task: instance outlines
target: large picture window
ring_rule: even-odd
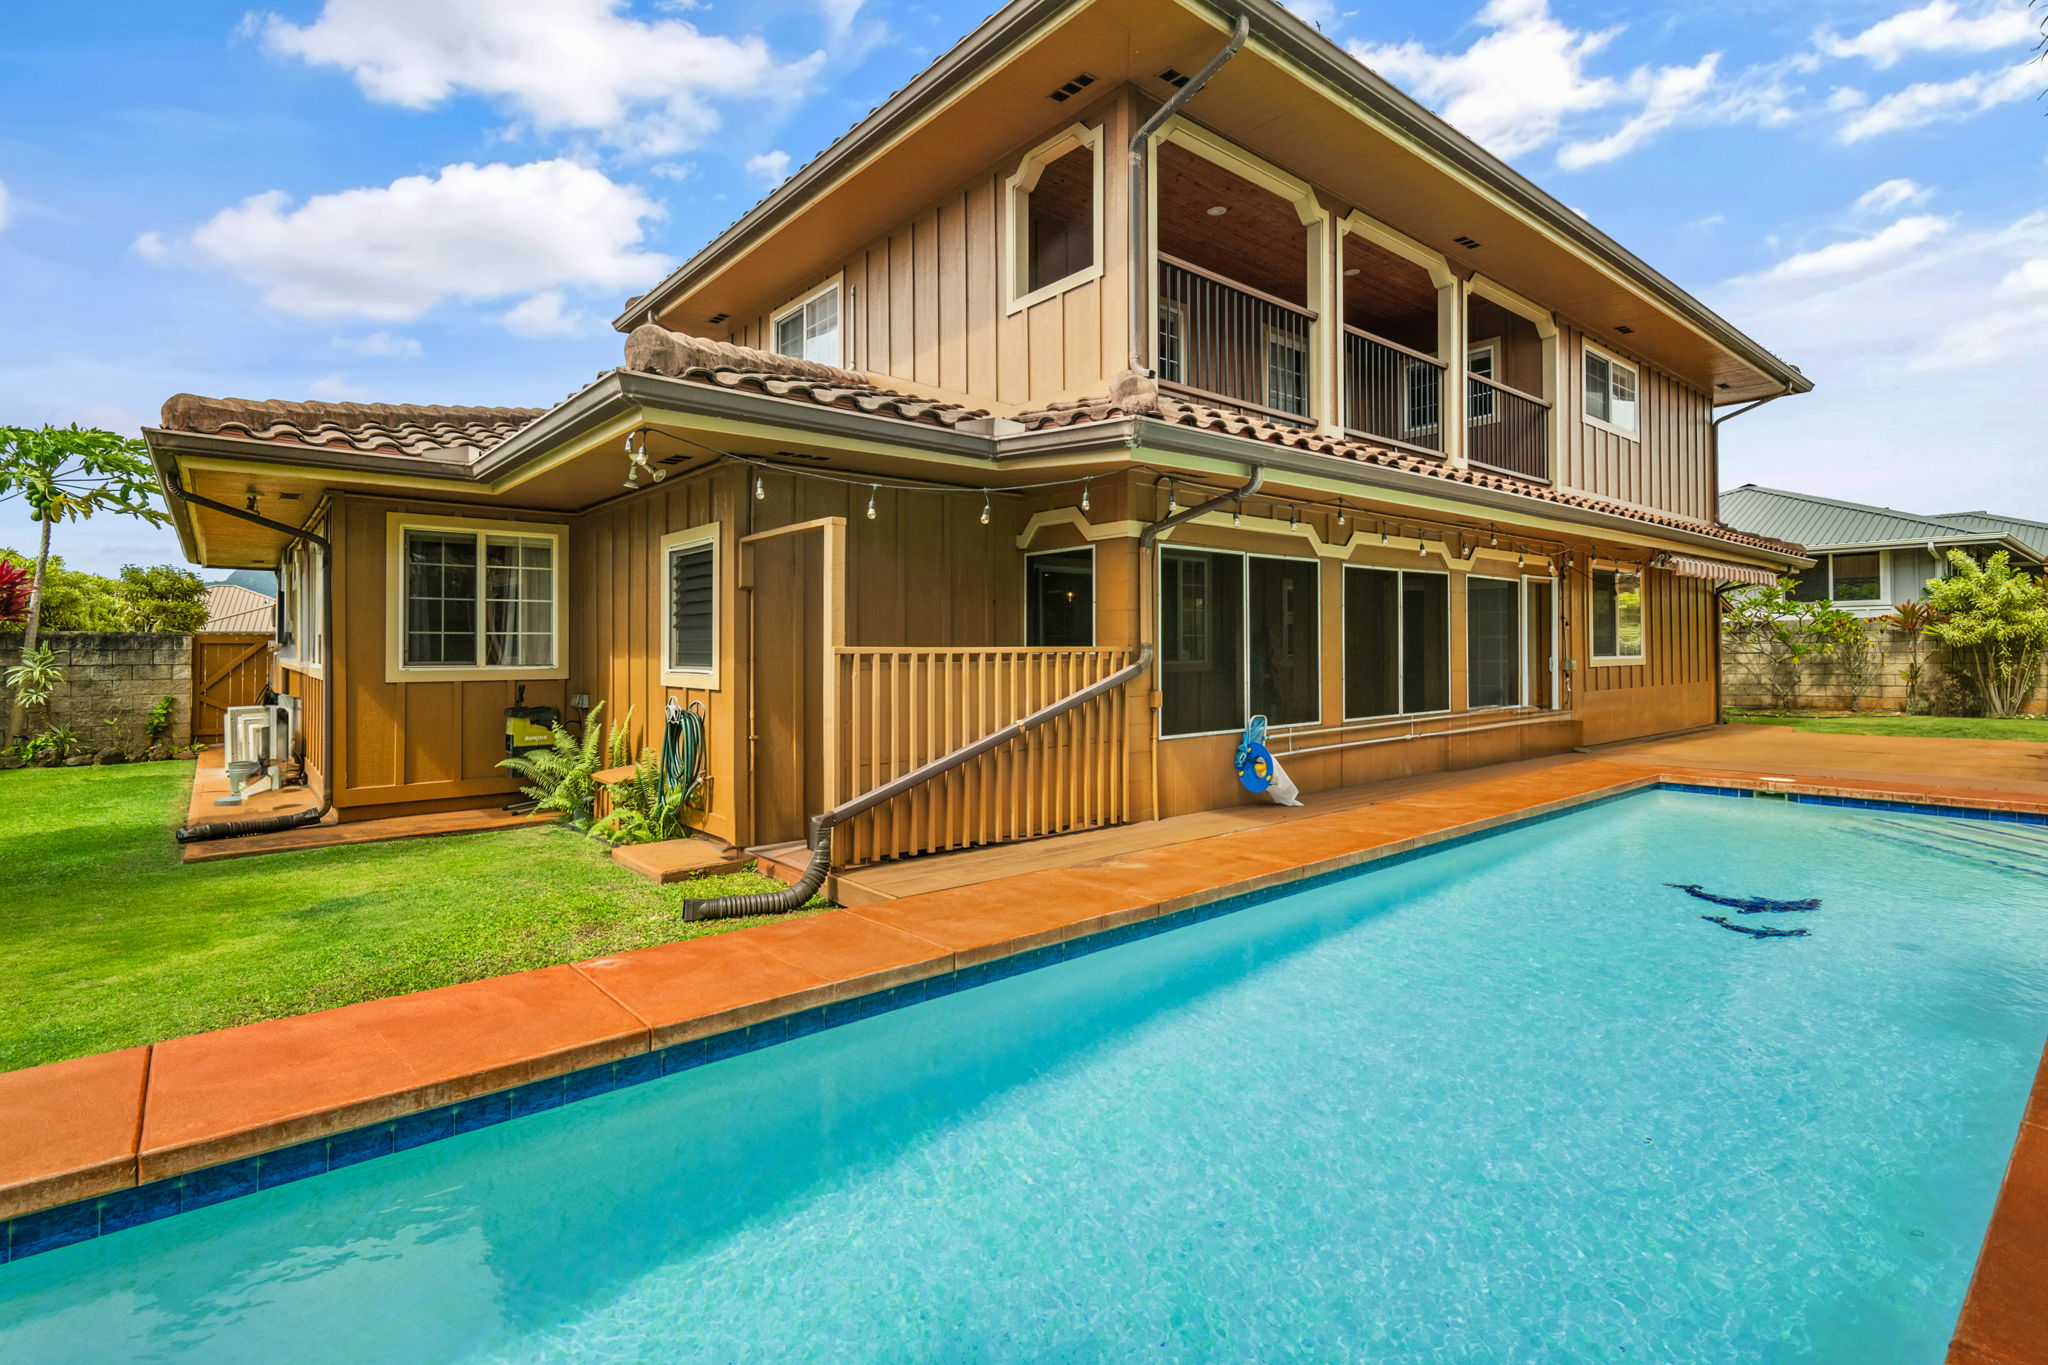
[[[1597,569],[1592,574],[1592,612],[1593,655],[1595,659],[1638,662],[1644,657],[1645,630],[1643,604],[1643,581],[1640,573]]]
[[[1102,246],[1100,129],[1076,125],[1029,153],[1008,184],[1008,230],[1011,258],[1007,292],[1011,311],[1057,294],[1102,274]]]
[[[1472,710],[1520,705],[1523,679],[1521,589],[1519,581],[1474,576],[1466,578],[1467,704]]]
[[[1344,573],[1344,631],[1345,717],[1353,720],[1449,710],[1449,658],[1450,624],[1448,575],[1440,573],[1347,566]]]
[[[559,595],[558,570],[559,537],[549,534],[462,530],[452,527],[405,527],[402,532],[399,567],[401,665],[407,669],[552,669],[556,667]]]
[[[1883,600],[1881,552],[1867,552],[1816,556],[1817,564],[1797,575],[1790,596],[1795,601],[1873,602]]]
[[[1088,548],[1034,554],[1026,558],[1026,644],[1033,647],[1088,647],[1094,644],[1094,551]]]

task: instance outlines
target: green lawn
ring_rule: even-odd
[[[2048,741],[2048,719],[2032,718],[1989,719],[1985,718],[1886,715],[1833,716],[1825,717],[1763,715],[1731,711],[1727,717],[1730,723],[1779,726],[1820,733],[1994,740]]]
[[[736,928],[757,920],[687,924],[678,917],[684,896],[772,889],[776,884],[750,873],[660,889],[613,865],[604,846],[569,830],[547,827],[275,854],[184,866],[168,834],[184,812],[193,768],[189,763],[0,772],[0,1071]]]

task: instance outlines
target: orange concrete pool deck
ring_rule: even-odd
[[[1665,781],[2048,812],[2048,785],[2012,772],[1956,778],[1936,764],[1911,776],[1868,774],[1813,760],[1829,749],[1774,744],[1769,762],[1734,763],[1729,754],[1757,741],[1744,734],[1720,750],[1685,737],[1611,751],[1383,784],[1384,799],[1354,796],[1342,808],[1253,815],[1241,827],[1156,842],[1081,844],[1041,865],[939,887],[873,903],[641,950],[255,1024],[0,1075],[0,1219],[12,1218],[813,1008],[1178,911],[1372,861]],[[1949,1357],[1962,1365],[2048,1361],[2048,1060],[2043,1061]]]

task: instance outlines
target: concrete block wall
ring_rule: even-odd
[[[1870,681],[1861,696],[1859,710],[1900,712],[1906,709],[1907,689],[1902,676],[1912,657],[1905,639],[1895,630],[1872,621],[1867,627],[1876,658]],[[1765,711],[1778,705],[1770,683],[1768,661],[1762,651],[1724,636],[1722,661],[1724,705]],[[1844,690],[1841,669],[1832,661],[1805,664],[1796,708],[1803,711],[1840,711],[1848,709],[1849,697]],[[1950,692],[1941,681],[1943,670],[1940,649],[1922,638],[1920,696],[1922,707]],[[2048,714],[2048,664],[2044,664],[2044,674],[2024,708],[2030,714]]]
[[[169,739],[174,745],[190,742],[193,640],[190,635],[158,633],[60,633],[45,634],[41,640],[51,646],[64,677],[52,700],[51,723],[70,726],[78,738],[79,752],[96,753],[111,746],[132,753],[144,749],[146,716],[162,695],[174,698],[174,719]],[[0,707],[7,714],[6,743],[11,744],[40,723],[34,714],[13,706],[9,697]],[[17,657],[21,635],[0,636],[0,650],[11,662]],[[118,723],[111,728],[101,722],[110,717]]]

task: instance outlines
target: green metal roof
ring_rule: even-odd
[[[1978,511],[1940,515],[1940,520],[1965,526],[1973,530],[2007,535],[2025,544],[2039,554],[2048,557],[2048,523]]]
[[[1921,542],[1980,532],[1979,528],[1887,508],[1750,485],[1722,492],[1720,500],[1721,520],[1737,529],[1801,544],[1811,551],[1841,545],[1866,545],[1891,542]]]

